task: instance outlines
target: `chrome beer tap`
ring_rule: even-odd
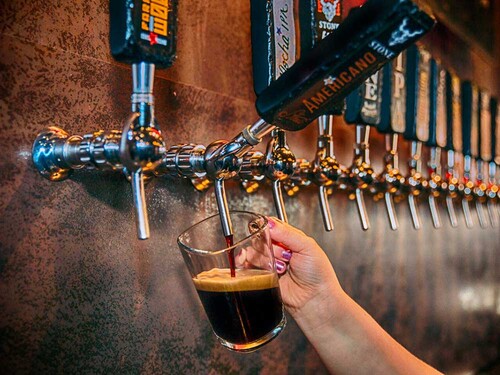
[[[347,172],[347,184],[354,192],[361,224],[363,230],[368,230],[370,226],[369,218],[366,209],[363,192],[373,187],[376,175],[370,164],[369,153],[369,141],[370,127],[376,125],[380,122],[382,91],[382,80],[383,72],[380,70],[371,76],[355,91],[347,98],[346,106],[345,119],[348,124],[355,124],[355,132],[354,155],[353,161]]]
[[[334,146],[332,137],[333,129],[333,115],[319,117],[318,122],[319,135],[318,135],[316,155],[309,173],[309,179],[318,186],[319,199],[320,207],[325,228],[325,230],[330,231],[334,229],[334,226],[328,201],[328,190],[340,181],[340,179],[346,177],[346,170],[337,160],[334,153]]]
[[[111,53],[116,60],[132,65],[133,87],[132,102],[132,113],[125,121],[122,127],[122,132],[113,131],[107,132],[101,131],[82,137],[69,135],[60,129],[52,128],[38,136],[33,147],[33,161],[42,174],[52,180],[63,179],[69,175],[69,169],[77,169],[86,166],[101,168],[121,169],[129,176],[132,184],[138,234],[139,239],[147,239],[149,235],[149,225],[144,190],[144,180],[155,168],[165,150],[165,146],[154,115],[153,81],[155,68],[165,68],[170,66],[175,58],[176,23],[177,5],[176,0],[157,6],[165,11],[163,16],[158,16],[150,22],[144,22],[145,13],[149,14],[149,10],[137,4],[122,0],[110,0],[110,45]]]
[[[464,163],[462,180],[459,188],[462,198],[462,204],[466,202],[465,211],[470,211],[469,202],[474,201],[474,189],[475,187],[473,171],[476,173],[476,159],[478,155],[478,101],[478,89],[469,81],[464,81],[461,85],[462,141],[462,150]],[[483,229],[486,224],[482,205],[476,201],[476,210],[480,225]],[[467,226],[472,228],[472,219]]]
[[[448,182],[452,178],[446,178],[442,171],[443,150],[447,147],[447,109],[446,102],[447,98],[446,85],[446,72],[436,60],[432,59],[430,66],[431,70],[430,103],[430,117],[429,138],[426,144],[430,147],[430,154],[428,163],[429,177],[429,202],[444,195],[445,197],[447,210],[450,221],[452,227],[457,227],[458,224],[452,196],[448,193]],[[431,214],[434,206],[430,203]],[[452,164],[451,173],[453,173],[454,166]]]
[[[429,122],[430,108],[429,93],[430,83],[429,79],[430,67],[430,56],[425,50],[412,46],[407,51],[407,69],[406,73],[407,87],[407,98],[406,125],[404,135],[405,139],[411,141],[411,157],[408,162],[408,175],[406,179],[406,188],[408,196],[408,202],[413,224],[415,229],[421,229],[421,224],[420,215],[418,209],[417,197],[421,195],[428,185],[422,174],[422,144],[428,140],[429,136]],[[440,226],[439,216],[433,216],[435,226]],[[437,214],[437,208],[434,207],[431,212]],[[430,202],[435,203],[432,199]]]
[[[399,134],[403,133],[405,128],[406,96],[405,72],[406,70],[406,53],[402,52],[391,64],[387,64],[383,69],[382,105],[380,122],[376,126],[378,131],[385,135],[385,141],[386,153],[384,156],[384,169],[376,183],[376,190],[378,194],[383,194],[391,230],[397,230],[399,225],[394,204],[394,196],[402,194],[401,190],[405,181],[405,177],[399,172],[399,163],[398,144]]]
[[[288,178],[293,174],[296,160],[294,155],[290,150],[286,141],[286,133],[281,129],[275,129],[271,134],[272,137],[267,146],[267,150],[265,156],[265,174],[272,182],[273,197],[277,213],[279,219],[285,222],[288,222],[282,192],[282,182]]]
[[[461,167],[458,162],[457,153],[455,149],[461,150],[462,145],[461,138],[462,131],[461,126],[461,111],[460,84],[457,76],[453,73],[445,71],[445,91],[444,95],[446,124],[446,167],[445,180],[443,184],[443,189],[445,189],[446,199],[446,204],[450,220],[452,227],[458,227],[458,222],[454,206],[454,200],[458,197],[460,180],[459,177],[459,170]],[[438,100],[438,112],[442,102]],[[466,224],[469,222],[466,216]],[[458,151],[458,156],[461,154]]]

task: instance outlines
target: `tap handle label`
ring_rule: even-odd
[[[472,84],[472,104],[471,115],[470,146],[471,156],[476,159],[480,158],[481,153],[480,140],[480,134],[479,136],[480,128],[480,105],[479,100],[480,100],[478,87]]]
[[[251,26],[252,48],[252,57],[254,81],[254,90],[258,96],[274,80],[280,76],[294,64],[298,56],[299,48],[297,48],[296,18],[297,10],[295,9],[294,0],[253,0],[251,3]]]
[[[462,153],[467,156],[471,156],[472,154],[471,141],[473,117],[474,110],[473,109],[473,92],[474,92],[472,83],[469,81],[463,81],[461,87],[461,92],[462,126]]]
[[[438,94],[437,92],[439,80],[438,64],[434,59],[430,59],[429,84],[429,135],[427,140],[426,145],[432,147],[437,147],[437,98]]]
[[[492,159],[496,164],[500,164],[500,104],[497,99],[492,97],[490,101],[491,125],[491,151]]]
[[[447,124],[447,144],[446,149],[458,152],[462,152],[462,120],[461,97],[461,86],[459,78],[453,72],[447,72],[446,79],[446,102]]]
[[[418,85],[416,113],[416,121],[417,139],[422,142],[426,142],[429,138],[430,124],[430,66],[431,56],[429,52],[422,48],[418,48],[418,79],[417,83]]]
[[[444,149],[447,145],[447,121],[446,102],[447,98],[446,83],[446,71],[440,64],[435,61],[430,65],[435,67],[435,77],[430,81],[433,81],[435,85],[433,90],[435,94],[435,137],[436,145]],[[431,111],[431,118],[433,116]]]
[[[343,0],[299,0],[300,30],[300,43],[301,53],[306,53],[314,47],[318,43],[338,28],[342,20],[343,4]],[[333,105],[328,114],[339,115],[343,114],[344,106],[343,101]]]
[[[406,102],[407,106],[406,113],[406,124],[404,136],[408,140],[424,142],[428,140],[429,134],[430,100],[429,101],[430,89],[430,54],[426,51],[415,46],[411,46],[407,52],[407,68],[406,72],[407,90],[407,95]]]
[[[352,10],[348,17],[341,23],[336,32],[332,33],[300,59],[278,79],[270,84],[257,98],[256,109],[265,121],[287,130],[301,130],[319,116],[327,113],[334,103],[338,103],[378,70],[428,31],[434,25],[434,19],[409,0],[368,0],[363,6]]]
[[[345,120],[348,124],[376,126],[380,121],[382,97],[383,70],[379,70],[366,79],[364,83],[347,97],[346,105]]]
[[[172,65],[176,56],[177,18],[177,0],[110,0],[110,47],[112,56],[118,61],[130,64],[144,62],[154,64],[158,68],[166,68]]]
[[[407,94],[406,85],[406,51],[403,51],[390,63],[384,66],[383,77],[381,119],[376,128],[383,133],[403,133],[405,129],[406,117],[406,98]]]
[[[488,162],[492,159],[492,141],[491,124],[490,99],[490,95],[486,90],[482,90],[479,95],[479,108],[480,106],[479,113],[480,111],[479,118],[480,123],[479,130],[479,150],[480,156],[483,161]]]

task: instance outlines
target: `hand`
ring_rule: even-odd
[[[280,288],[284,305],[294,318],[305,310],[304,307],[314,299],[315,309],[320,309],[325,305],[322,301],[329,301],[343,292],[329,259],[314,239],[308,236],[301,231],[274,218],[268,218],[274,253],[278,266],[278,270],[281,275],[280,280]],[[287,269],[282,266],[288,262]]]

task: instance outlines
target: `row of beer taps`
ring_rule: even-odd
[[[461,199],[468,227],[472,224],[469,203],[474,200],[479,215],[483,204],[487,205],[491,223],[498,226],[498,187],[495,180],[496,168],[493,124],[497,118],[497,107],[493,99],[489,106],[490,134],[482,132],[487,114],[484,104],[478,106],[481,112],[471,107],[476,103],[486,103],[485,95],[469,82],[460,83],[457,77],[441,68],[425,50],[414,47],[413,43],[432,27],[435,20],[408,0],[369,0],[344,20],[336,31],[307,51],[280,76],[269,77],[269,85],[257,93],[256,109],[261,117],[231,140],[218,140],[206,145],[185,143],[167,147],[156,121],[153,90],[155,68],[171,66],[175,55],[175,27],[169,28],[165,37],[153,34],[162,32],[151,18],[149,23],[134,22],[143,18],[140,8],[130,8],[125,1],[111,0],[111,51],[116,60],[132,64],[133,89],[131,114],[122,125],[122,130],[100,131],[81,136],[71,135],[59,128],[52,127],[39,134],[34,143],[32,155],[35,166],[43,176],[53,181],[65,180],[74,169],[88,168],[121,170],[130,179],[132,186],[139,239],[150,237],[144,184],[149,178],[168,175],[189,178],[197,189],[204,190],[213,183],[224,235],[232,235],[232,228],[224,182],[236,178],[249,193],[264,179],[271,181],[277,216],[287,222],[283,191],[291,195],[305,186],[313,184],[318,187],[320,205],[326,231],[334,227],[327,196],[336,191],[347,191],[356,201],[363,230],[371,226],[363,199],[367,193],[384,197],[392,229],[399,227],[393,201],[407,197],[415,228],[421,228],[417,202],[419,196],[428,195],[435,227],[441,226],[436,202],[444,196],[453,227],[457,225],[454,201]],[[319,127],[316,157],[311,161],[296,158],[287,144],[285,131],[298,131],[316,119]],[[333,116],[343,115],[346,122],[355,126],[354,159],[347,169],[336,160],[333,139]],[[388,135],[384,171],[377,176],[370,164],[369,139],[371,126]],[[412,142],[412,156],[407,177],[399,172],[397,149],[399,133]],[[421,156],[423,142],[431,148],[430,176],[423,178]],[[440,151],[446,149],[449,156],[445,176],[441,175]],[[270,134],[265,154],[252,148]],[[478,137],[484,142],[489,137],[489,154],[477,145]],[[174,24],[176,5],[172,2],[170,25]],[[482,171],[486,163],[490,168],[487,180]],[[476,135],[478,117],[481,121],[481,136]],[[463,170],[455,166],[462,158],[464,154]],[[350,80],[337,81],[348,73],[352,75]],[[148,33],[140,32],[139,27],[151,28]],[[463,95],[455,92],[457,81]],[[304,110],[304,102],[314,101]],[[479,222],[486,227],[485,217]],[[444,71],[445,85],[441,81]],[[444,144],[442,133],[445,126]]]

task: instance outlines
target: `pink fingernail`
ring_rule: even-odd
[[[276,224],[273,219],[272,220],[269,216],[268,218],[269,228],[272,229],[274,228]]]
[[[283,261],[279,260],[276,260],[276,268],[278,273],[284,273],[286,270],[286,265]]]
[[[282,256],[285,260],[289,261],[290,260],[292,256],[292,252],[289,250],[283,250],[282,252]]]

